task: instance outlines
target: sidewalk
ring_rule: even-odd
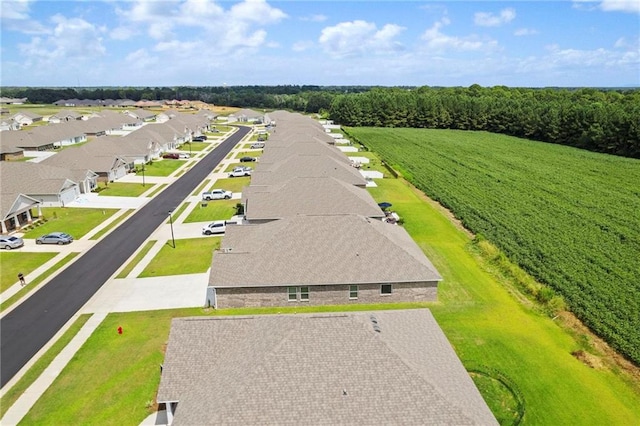
[[[71,320],[32,359],[15,377],[0,390],[0,396],[8,391],[69,327],[80,314],[93,314],[80,331],[38,378],[13,405],[0,420],[1,425],[14,425],[19,423],[108,314],[112,312],[127,312],[205,306],[209,272],[194,274],[145,278],[136,278],[144,269],[160,250],[171,238],[169,224],[162,224],[148,239],[157,241],[152,248],[124,279],[116,279],[118,272],[114,274]],[[184,200],[190,204],[185,210],[173,223],[175,238],[208,237],[201,235],[202,223],[194,223],[184,224],[183,221],[200,202],[200,197],[189,196]],[[127,211],[122,210],[79,240],[60,248],[60,254],[26,276],[27,282],[41,274],[71,251],[75,243],[83,243],[89,247],[98,242],[88,239]],[[162,413],[155,413],[145,420],[142,424],[155,424],[154,420],[158,415],[158,421],[162,421]],[[159,183],[173,182],[182,167],[166,178],[160,178]],[[212,173],[209,178],[212,186],[218,178],[226,177],[226,173]],[[218,169],[223,170],[236,160],[224,159]],[[233,158],[241,145],[247,141],[243,140],[231,150]],[[0,295],[4,299],[16,286],[16,284]],[[42,282],[37,288],[46,284],[53,275]],[[122,267],[136,256],[136,251]],[[130,198],[128,197],[99,197],[103,198]],[[240,198],[241,194],[234,194],[234,198]],[[15,292],[21,290],[18,283]],[[144,181],[151,182],[147,176]],[[142,205],[150,199],[145,199]]]

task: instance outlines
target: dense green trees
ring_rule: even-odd
[[[630,157],[640,158],[640,90],[616,91],[587,88],[575,90],[545,89],[509,89],[502,86],[487,88],[474,85],[468,88],[436,88],[422,87],[417,89],[375,88],[367,92],[355,94],[342,94],[335,97],[330,109],[330,117],[339,123],[350,126],[402,127],[467,130],[481,130],[582,148],[588,150]]]
[[[470,130],[480,130],[577,147],[593,151],[640,158],[640,90],[560,89],[548,88],[542,89],[495,87],[484,88],[476,84],[466,88],[399,87],[387,88],[359,86],[337,86],[287,85],[275,86],[147,87],[143,88],[121,87],[89,88],[3,88],[3,97],[27,97],[30,103],[52,103],[60,99],[102,99],[161,100],[166,99],[199,100],[218,105],[264,109],[285,109],[309,113],[327,112],[333,120],[344,125],[354,126],[403,127]]]

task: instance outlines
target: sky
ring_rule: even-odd
[[[232,1],[208,0],[86,0],[66,1],[44,0],[1,0],[0,5],[1,31],[0,86],[92,87],[97,86],[183,86],[292,85],[437,86],[503,85],[511,87],[619,87],[640,86],[640,0],[488,1],[278,1],[256,0]]]

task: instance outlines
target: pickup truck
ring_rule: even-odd
[[[229,173],[229,177],[236,177],[251,176],[252,170],[251,168],[247,167],[238,167],[234,169]]]

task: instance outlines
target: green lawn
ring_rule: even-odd
[[[194,153],[197,152],[205,150],[208,146],[209,146],[207,142],[195,142],[191,143],[186,143],[181,146],[180,149],[181,150],[185,152],[189,152],[190,151]]]
[[[57,255],[57,253],[51,252],[44,252],[40,253],[30,252],[8,251],[0,251],[0,292],[3,292],[12,285],[18,281],[17,274],[22,272],[25,276],[27,275]]]
[[[46,223],[34,229],[27,231],[24,236],[25,239],[34,239],[42,235],[52,232],[60,231],[71,235],[76,239],[80,238],[118,211],[117,209],[72,208],[55,208],[42,208],[42,215],[47,219]]]
[[[240,200],[213,200],[207,202],[207,206],[202,208],[202,204],[200,204],[194,208],[185,220],[184,223],[200,222],[218,220],[225,220],[229,219],[236,214],[236,206]]]
[[[98,195],[113,196],[135,197],[139,196],[148,190],[154,185],[147,182],[144,186],[142,183],[133,183],[115,182],[111,182],[106,186],[102,183],[99,185],[101,189]]]
[[[404,220],[406,229],[434,263],[445,279],[439,287],[439,302],[430,308],[466,367],[488,366],[507,376],[523,396],[526,405],[524,423],[552,425],[577,424],[640,424],[640,393],[607,368],[593,369],[574,358],[570,352],[583,347],[549,317],[520,303],[512,295],[513,290],[487,271],[488,265],[474,255],[470,248],[470,238],[462,231],[458,229],[432,204],[422,201],[422,196],[401,180],[386,179],[370,190],[378,202],[384,200],[393,203],[393,207]]]
[[[215,184],[215,188],[222,188],[231,191],[235,193],[238,192],[242,192],[243,189],[249,185],[250,181],[250,177],[237,177],[233,178],[225,178],[216,180]]]
[[[38,285],[56,271],[64,266],[79,254],[79,251],[70,253],[34,279],[27,281],[26,285],[10,297],[0,302],[0,313],[12,305],[20,299],[26,294],[32,290],[32,288]]]
[[[220,245],[221,237],[207,237],[203,238],[182,239],[175,240],[176,248],[171,247],[171,241],[163,247],[139,276],[140,278],[144,277],[148,277],[202,273],[207,271],[211,265],[213,250],[217,249]]]
[[[154,161],[150,164],[145,165],[145,176],[152,176],[165,177],[170,175],[176,170],[184,164],[184,160],[166,159]],[[141,172],[136,174],[141,175]]]

